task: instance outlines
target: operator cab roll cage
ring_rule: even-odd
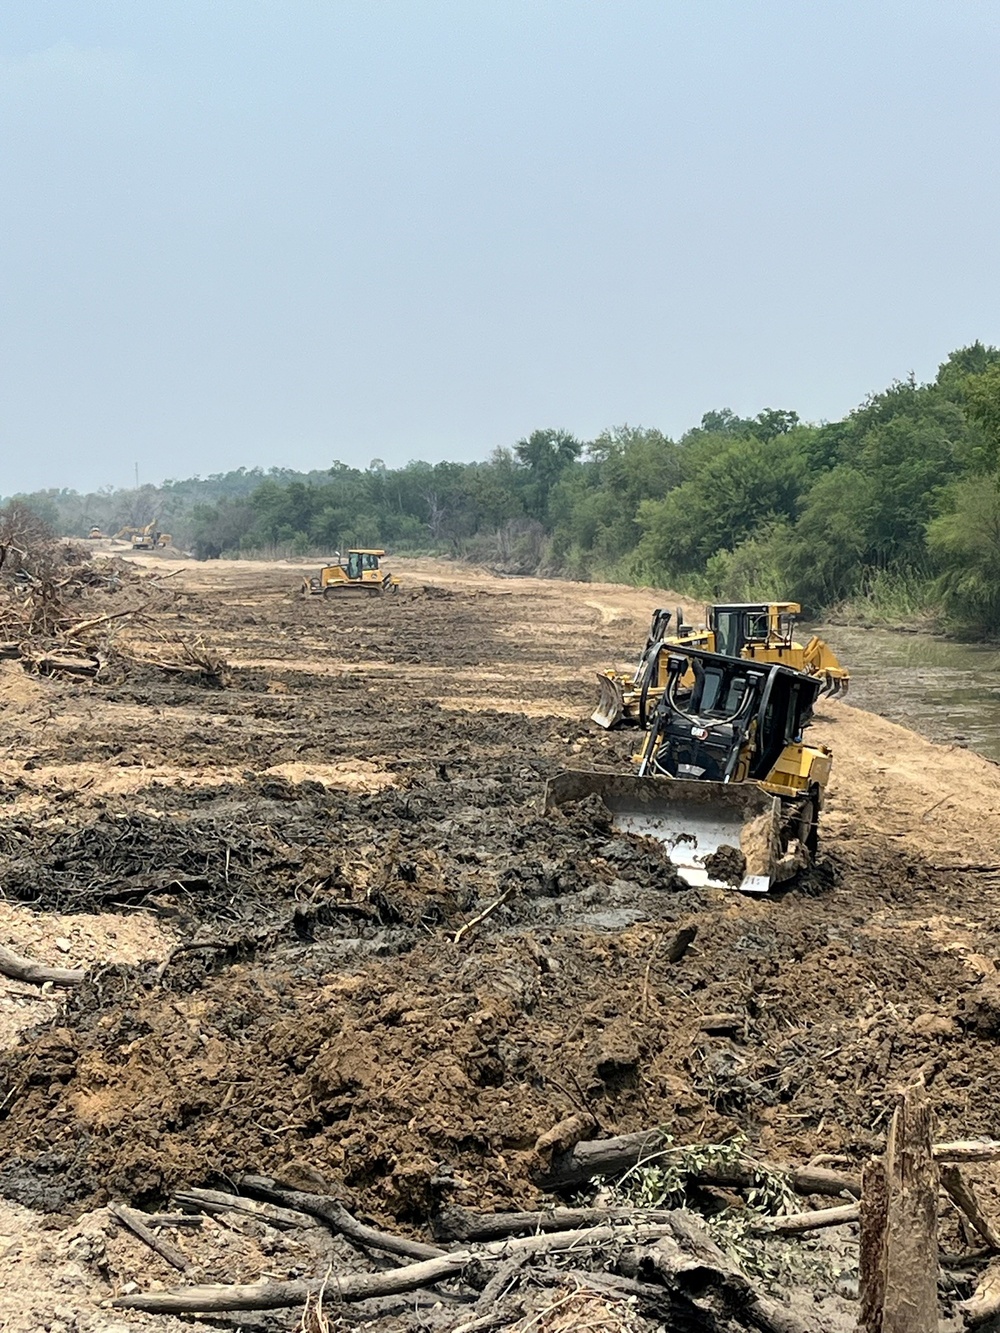
[[[687,736],[700,737],[708,744],[724,742],[730,748],[722,781],[732,780],[745,739],[755,725],[756,729],[748,776],[755,781],[767,777],[786,745],[798,739],[809,722],[821,682],[780,664],[757,664],[746,659],[671,644],[666,683],[656,707],[639,769],[640,777],[660,767],[655,761],[661,734],[667,743],[671,731],[682,729]],[[690,667],[696,679],[686,698],[680,698],[681,682]]]
[[[710,608],[709,628],[714,631],[717,651],[727,656],[738,657],[749,643],[766,643],[787,648],[791,646],[797,603],[747,603],[743,604],[717,604]]]
[[[380,571],[380,555],[372,551],[353,550],[349,552],[345,566],[348,578],[352,580],[360,580],[364,571]]]

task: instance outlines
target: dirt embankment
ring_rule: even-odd
[[[944,749],[841,703],[824,703],[814,733],[836,752],[820,865],[791,889],[762,901],[680,886],[655,846],[613,832],[591,809],[544,820],[537,811],[545,778],[564,766],[625,769],[635,736],[603,733],[589,723],[595,667],[628,664],[643,641],[655,595],[611,586],[503,580],[433,562],[403,564],[399,597],[345,604],[296,596],[301,571],[287,565],[176,565],[170,603],[131,638],[200,635],[231,664],[221,690],[134,668],[105,683],[33,679],[12,665],[0,674],[8,746],[0,767],[0,869],[8,940],[52,962],[110,960],[59,1008],[10,987],[0,1000],[10,1032],[40,1018],[1,1059],[0,1192],[18,1204],[68,1216],[112,1198],[156,1204],[182,1183],[204,1184],[240,1170],[312,1174],[369,1216],[418,1231],[442,1201],[482,1206],[538,1203],[532,1146],[538,1134],[573,1109],[588,1108],[607,1135],[660,1124],[680,1140],[717,1141],[739,1132],[767,1158],[804,1161],[818,1154],[853,1163],[881,1144],[894,1088],[923,1070],[945,1136],[1000,1135],[992,1083],[1000,1021],[1000,846],[996,768],[966,751]],[[682,924],[697,925],[696,943],[678,963],[667,962],[666,944]],[[723,1034],[707,1035],[705,1016],[735,1015]],[[457,931],[500,897],[503,904],[455,942]]]

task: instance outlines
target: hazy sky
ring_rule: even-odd
[[[624,421],[678,433],[711,408],[793,407],[808,419],[835,418],[899,374],[929,378],[950,349],[978,338],[1000,343],[998,116],[1000,105],[1000,7],[995,0],[234,0],[5,0],[0,27],[0,446],[0,490],[132,484],[134,462],[145,482],[258,464],[301,467],[482,456],[540,426],[564,427],[584,438]]]

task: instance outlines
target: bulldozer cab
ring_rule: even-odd
[[[667,665],[667,682],[653,713],[640,763],[639,774],[726,783],[750,780],[765,783],[787,746],[798,742],[813,710],[822,682],[788,667],[687,648],[671,652]],[[686,686],[693,673],[694,684]]]
[[[380,558],[385,554],[385,550],[371,550],[353,549],[348,552],[345,568],[348,580],[363,580],[366,573],[378,575],[380,568]]]
[[[800,604],[788,602],[749,604],[712,605],[707,608],[708,627],[715,635],[716,652],[733,657],[739,657],[750,644],[791,647],[794,618],[800,611]]]

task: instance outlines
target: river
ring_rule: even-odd
[[[995,646],[959,643],[930,636],[852,627],[819,625],[813,628],[828,642],[851,674],[848,702],[906,726],[935,741],[966,746],[1000,763],[1000,650]],[[808,636],[803,625],[796,637],[803,641]]]

